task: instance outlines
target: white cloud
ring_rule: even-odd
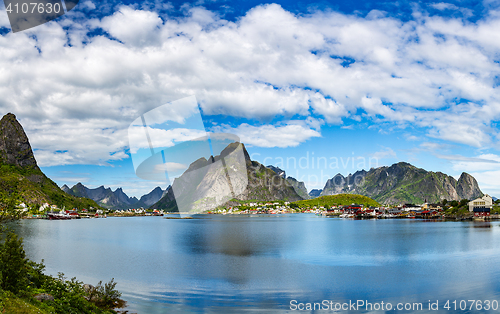
[[[174,142],[181,142],[193,140],[201,138],[207,135],[206,131],[192,129],[178,128],[167,130],[148,127],[147,128],[139,127],[133,127],[129,128],[128,136],[131,153],[135,153],[140,149],[149,149],[150,145],[144,131],[147,129],[147,132],[151,141],[151,147],[158,149],[162,147],[170,147],[174,145]]]
[[[186,170],[188,167],[187,165],[179,163],[171,162],[167,162],[167,163],[156,165],[155,168],[156,171],[160,171],[177,172]]]
[[[469,173],[478,181],[480,187],[483,192],[496,197],[500,197],[500,190],[498,186],[498,179],[500,176],[500,170],[492,170],[494,171],[474,172]]]
[[[104,163],[109,160],[125,158],[128,125],[142,113],[167,102],[194,94],[207,114],[220,114],[257,119],[266,119],[281,116],[286,120],[298,114],[304,119],[312,113],[331,124],[341,124],[344,117],[360,120],[356,113],[361,108],[365,119],[389,123],[395,127],[425,127],[430,137],[477,147],[489,145],[499,132],[491,123],[500,118],[500,90],[494,81],[500,74],[500,65],[496,62],[500,45],[500,17],[492,14],[474,23],[464,22],[459,18],[445,18],[416,14],[414,20],[403,22],[379,12],[372,12],[366,18],[329,11],[295,15],[274,4],[255,7],[235,22],[227,21],[200,7],[185,7],[186,15],[162,20],[156,13],[122,6],[112,16],[77,23],[65,19],[70,34],[54,21],[18,34],[0,35],[0,110],[5,113],[12,111],[22,120],[42,165],[78,163]],[[244,125],[235,129],[249,131],[245,139],[259,146],[295,146],[312,137],[319,136],[318,126],[289,125],[255,127]],[[87,37],[87,32],[98,28],[105,30],[112,38],[104,36]],[[284,135],[282,143],[269,135],[271,131]],[[437,9],[455,9],[444,3],[432,4]],[[5,12],[1,12],[0,24],[6,25]],[[454,105],[456,99],[468,99],[465,103]]]
[[[397,155],[394,151],[394,150],[389,147],[385,147],[380,151],[376,152],[372,154],[371,153],[371,157],[377,159],[377,160],[389,158],[396,158],[397,156]]]
[[[409,134],[406,134],[405,136],[406,140],[411,141],[417,141],[421,139],[417,136]]]
[[[91,1],[89,0],[82,2],[82,6],[86,7],[87,9],[94,10],[96,7],[94,3]]]
[[[318,131],[298,124],[293,124],[278,126],[268,125],[258,126],[254,126],[244,123],[235,128],[224,126],[219,130],[221,131],[238,135],[243,143],[261,147],[279,147],[283,148],[288,147],[295,147],[313,137],[320,137],[321,135]]]
[[[451,147],[447,144],[431,142],[424,142],[420,144],[420,148],[425,151],[433,152],[435,153],[440,150],[446,150],[450,148]]]
[[[438,10],[455,10],[459,8],[453,4],[441,2],[439,3],[433,3],[428,6],[430,6]]]
[[[449,160],[452,162],[453,168],[454,170],[459,171],[471,172],[476,171],[487,171],[500,170],[500,156],[493,154],[482,154],[475,157],[467,157],[459,155],[437,155],[438,158]]]
[[[155,13],[147,11],[135,10],[127,6],[123,6],[111,16],[106,17],[101,21],[100,26],[112,36],[124,43],[136,46],[143,45],[149,43],[154,43],[153,40],[157,38],[157,32],[154,31],[158,29],[162,22],[161,18]]]

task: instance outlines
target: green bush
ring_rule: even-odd
[[[22,243],[22,238],[20,238],[15,234],[9,231],[4,243],[0,245],[0,261],[1,283],[0,287],[4,290],[10,291],[16,294],[20,291],[26,289],[28,285],[28,281],[27,276],[28,262]]]
[[[121,293],[115,290],[116,284],[113,279],[104,285],[100,282],[92,291],[86,291],[82,282],[78,281],[74,278],[67,280],[61,272],[57,278],[43,274],[45,266],[41,263],[32,262],[27,259],[23,246],[23,240],[10,231],[6,236],[4,242],[0,244],[0,314],[18,304],[30,308],[32,304],[34,309],[39,309],[48,313],[66,314],[79,313],[100,313],[105,314],[117,313],[112,309],[125,307],[126,302],[120,299]],[[55,297],[53,301],[48,300],[41,302],[32,297],[40,293],[45,293]],[[34,313],[31,309],[15,313]]]

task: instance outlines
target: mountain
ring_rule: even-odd
[[[71,190],[65,183],[61,188],[61,190],[69,194],[71,194],[69,191]]]
[[[301,198],[306,199],[310,198],[305,185],[304,182],[296,180],[296,179],[290,176],[286,177],[286,172],[278,167],[273,166],[268,164],[267,168],[271,169],[273,171],[279,176],[285,179],[294,189]]]
[[[315,198],[320,196],[322,191],[324,190],[321,189],[314,189],[312,190],[308,193],[310,197],[311,198]]]
[[[0,119],[0,203],[5,204],[12,200],[18,203],[24,202],[25,204],[36,208],[45,203],[52,205],[56,205],[61,208],[99,208],[98,204],[89,199],[83,198],[78,198],[67,194],[62,190],[40,170],[35,159],[31,146],[22,126],[17,120],[15,114],[9,113]]]
[[[136,208],[142,207],[147,208],[159,201],[163,196],[165,192],[170,188],[168,187],[165,191],[160,188],[161,187],[157,187],[150,192],[150,193],[143,195],[137,203],[133,204]]]
[[[283,178],[286,178],[286,172],[278,167],[276,167],[272,165],[269,165],[266,167],[272,170],[279,176]]]
[[[310,197],[307,191],[307,189],[304,182],[296,180],[296,179],[290,176],[289,175],[286,179],[287,183],[291,185],[294,189],[297,194],[303,199],[309,199]]]
[[[142,207],[147,208],[149,207],[161,199],[165,192],[159,187],[157,187],[147,194],[142,196],[140,200],[135,197],[129,197],[123,192],[122,188],[118,188],[114,191],[109,188],[105,188],[103,185],[97,188],[91,189],[85,186],[81,183],[78,183],[71,188],[66,185],[61,186],[62,190],[69,194],[80,197],[86,197],[92,199],[102,206],[111,209],[121,209],[138,208]]]
[[[464,172],[460,177],[458,181],[452,177],[440,172],[427,171],[405,162],[400,162],[387,167],[372,168],[368,171],[363,170],[350,174],[346,177],[338,174],[327,181],[321,195],[332,195],[344,193],[350,193],[364,195],[374,199],[379,202],[385,204],[391,204],[408,203],[417,204],[426,202],[433,203],[439,202],[444,199],[451,200],[472,199],[483,195],[475,179],[470,175]]]
[[[250,160],[249,154],[243,144],[237,142],[229,144],[218,156],[211,156],[207,159],[201,158],[192,163],[182,175],[174,180],[172,186],[160,200],[150,207],[169,211],[178,211],[178,203],[180,208],[190,207],[197,212],[212,209],[222,203],[229,204],[237,203],[237,200],[258,200],[262,201],[283,200],[295,201],[302,199],[294,189],[283,176],[255,161]],[[229,187],[226,179],[228,175],[227,169],[231,169]],[[221,168],[221,161],[230,166]],[[227,195],[233,195],[235,200],[231,200],[233,197]]]
[[[70,189],[68,186],[64,185],[61,189],[67,193],[74,196],[88,198],[93,200],[102,206],[111,209],[126,209],[136,207],[133,205],[139,201],[136,197],[129,198],[123,191],[122,188],[118,188],[114,191],[111,190],[111,188],[106,188],[102,186],[92,189],[88,188],[81,183],[78,183]]]

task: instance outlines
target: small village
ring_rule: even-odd
[[[282,201],[266,202],[249,202],[224,208],[220,207],[214,210],[208,211],[204,214],[238,215],[275,214],[309,213],[324,216],[357,219],[388,219],[392,218],[427,219],[444,219],[477,220],[500,219],[500,201],[495,202],[488,194],[471,201],[466,204],[468,211],[459,215],[448,213],[452,203],[425,203],[420,205],[410,204],[376,206],[367,206],[360,204],[322,206],[322,205],[302,207],[293,202]],[[19,211],[24,213],[25,218],[39,219],[60,220],[90,218],[147,216],[163,216],[171,213],[156,209],[145,209],[141,207],[136,209],[127,209],[107,210],[90,208],[81,210],[73,209],[69,210],[46,203],[39,207],[38,213],[34,213],[22,202],[18,207]]]
[[[31,219],[65,220],[73,219],[94,218],[121,217],[146,216],[164,216],[165,211],[156,209],[145,209],[141,207],[136,209],[109,210],[97,209],[91,207],[88,209],[83,209],[79,210],[75,208],[70,210],[64,208],[60,208],[56,205],[52,205],[45,203],[38,208],[38,213],[32,213],[33,211],[24,203],[22,203],[17,206],[19,212],[23,213],[24,218]]]
[[[301,208],[290,202],[254,202],[222,208],[207,212],[207,214],[277,214],[300,213],[313,213],[318,215],[357,219],[411,218],[430,219],[455,219],[459,218],[464,220],[471,219],[481,220],[490,219],[500,219],[500,215],[495,210],[493,199],[487,194],[482,197],[471,201],[466,204],[468,207],[468,213],[459,217],[446,213],[451,206],[443,203],[436,204],[426,203],[420,205],[410,204],[403,204],[395,206],[381,206],[377,207],[360,204],[321,206],[316,206]]]

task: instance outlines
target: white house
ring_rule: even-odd
[[[469,207],[469,211],[474,213],[475,216],[489,216],[492,208],[493,202],[492,197],[486,194],[482,197],[471,201],[468,203]]]

